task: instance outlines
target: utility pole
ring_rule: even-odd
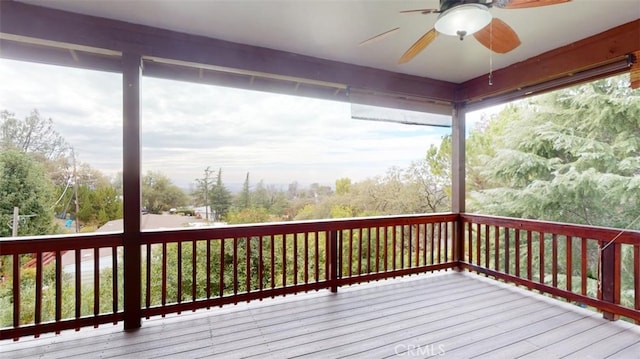
[[[74,187],[74,191],[75,213],[75,225],[76,233],[79,233],[79,227],[78,214],[79,210],[78,193],[78,188],[77,171],[75,153],[73,148],[72,147],[73,165]]]
[[[12,237],[17,237],[18,235],[19,215],[19,209],[18,207],[14,207],[13,209],[13,213],[12,232]]]
[[[208,166],[205,170],[204,186],[205,188],[205,217],[207,222],[209,222],[209,209],[208,190],[208,181],[210,172],[210,166]]]

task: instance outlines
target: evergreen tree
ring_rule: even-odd
[[[218,172],[216,181],[211,190],[209,198],[210,198],[211,208],[215,211],[216,219],[219,220],[224,218],[228,212],[231,206],[231,194],[229,190],[225,187],[222,181],[222,172],[221,167]]]
[[[471,195],[473,211],[509,216],[625,228],[640,214],[640,92],[630,90],[621,78],[615,77],[537,97],[526,103],[508,107],[489,127],[484,141],[493,144],[493,148],[483,153],[472,153],[473,173],[482,173],[484,188],[479,188]]]

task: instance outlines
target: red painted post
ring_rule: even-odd
[[[123,207],[124,219],[124,330],[138,329],[141,325],[141,251],[140,247],[141,185],[140,169],[141,165],[140,132],[140,96],[141,56],[125,52],[122,57],[123,75],[123,190],[124,203]]]
[[[338,234],[336,230],[327,232],[328,237],[327,243],[328,245],[326,262],[329,263],[329,269],[327,275],[327,279],[329,283],[331,292],[337,292],[337,280],[339,277],[339,273],[340,269],[338,266],[338,250],[337,252],[338,243],[337,242]]]
[[[620,262],[621,246],[615,242],[611,242],[604,244],[601,248],[601,282],[602,300],[608,302],[618,304],[620,303]],[[618,315],[603,310],[603,317],[608,320],[618,320]]]

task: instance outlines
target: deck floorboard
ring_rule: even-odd
[[[38,338],[23,338],[18,342],[1,341],[0,354],[1,358],[206,358],[210,357],[231,358],[274,358],[295,357],[318,358],[356,358],[433,357],[442,355],[447,358],[582,358],[640,358],[640,327],[627,322],[610,322],[602,319],[600,314],[510,285],[470,273],[442,272],[338,288],[339,292],[318,291],[211,309],[143,320],[142,329],[130,332],[122,332],[122,324],[83,329],[79,332],[67,331],[59,335],[48,334]]]

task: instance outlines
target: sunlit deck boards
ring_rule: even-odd
[[[608,357],[627,358],[640,357],[640,327],[624,322],[610,322],[603,320],[599,314],[472,274],[450,272],[372,283],[339,289],[337,294],[323,291],[230,306],[144,321],[141,329],[131,333],[122,332],[122,326],[106,326],[96,329],[86,328],[78,332],[67,331],[58,336],[44,335],[39,339],[23,338],[19,342],[2,341],[1,358],[137,357],[268,357],[277,358],[303,356],[327,358],[340,357],[382,358],[400,354],[406,357],[423,357],[442,353],[451,358],[512,358],[521,356],[533,358],[578,357]]]

